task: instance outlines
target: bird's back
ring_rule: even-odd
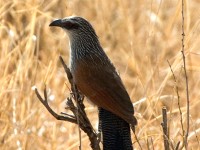
[[[81,92],[96,105],[105,109],[111,112],[120,117],[126,121],[130,124],[135,125],[137,124],[137,122],[134,116],[133,117],[134,111],[133,106],[130,99],[128,94],[121,80],[114,67],[109,60],[106,55],[104,56],[99,56],[94,54],[90,54],[85,56],[80,59],[74,60],[72,61],[75,61],[72,68],[72,73],[74,77],[76,85]]]

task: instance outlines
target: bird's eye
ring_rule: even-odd
[[[69,30],[72,29],[78,29],[79,25],[76,23],[69,21],[65,22],[65,23],[64,27]]]

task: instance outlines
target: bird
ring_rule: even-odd
[[[72,74],[75,83],[79,91],[89,99],[93,103],[99,107],[99,117],[100,127],[102,128],[103,142],[103,150],[129,150],[133,149],[131,140],[130,131],[130,126],[135,133],[135,127],[137,124],[137,120],[134,115],[134,108],[130,98],[122,81],[116,69],[111,61],[106,54],[101,45],[97,35],[91,23],[84,18],[79,16],[71,16],[65,18],[57,19],[51,22],[49,26],[53,26],[62,28],[67,34],[69,38],[70,52],[69,51],[70,59],[70,70]]]

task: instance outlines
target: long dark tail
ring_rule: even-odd
[[[133,149],[130,132],[130,127],[128,123],[119,117],[112,113],[102,108],[99,108],[99,127],[101,132],[102,130],[103,140],[103,150],[133,150]]]

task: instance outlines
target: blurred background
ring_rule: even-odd
[[[180,105],[182,113],[184,131],[186,128],[186,89],[181,50],[182,29],[181,6],[181,0],[148,0],[117,0],[113,1],[101,0],[8,0],[0,0],[0,132],[0,149],[9,150],[13,149],[22,150],[77,150],[79,145],[78,127],[74,124],[57,120],[51,116],[46,109],[39,101],[34,92],[35,86],[42,93],[45,83],[47,86],[50,105],[56,113],[65,112],[69,112],[65,108],[66,99],[70,94],[70,86],[63,69],[59,60],[60,54],[65,60],[67,64],[69,60],[69,52],[68,39],[65,33],[61,29],[55,28],[49,28],[49,24],[53,19],[66,17],[73,15],[81,16],[89,20],[95,29],[101,43],[105,51],[116,67],[125,85],[133,103],[135,104],[135,114],[138,120],[138,125],[136,129],[136,133],[143,149],[153,149],[158,150],[163,149],[163,134],[161,124],[162,120],[161,111],[163,106],[167,106],[170,141],[175,145],[183,139],[183,130],[181,126],[180,115],[178,107],[178,99],[176,89],[178,86]],[[185,0],[185,51],[187,70],[189,81],[190,107],[190,116],[189,149],[199,149],[200,127],[200,116],[199,112],[200,108],[200,54],[200,0]],[[85,98],[86,111],[96,130],[98,124],[97,115],[97,108],[90,103]],[[84,150],[90,149],[88,137],[82,131],[82,145]],[[132,140],[135,148],[140,149],[133,135]],[[169,65],[167,61],[171,64],[177,83],[173,77]]]

